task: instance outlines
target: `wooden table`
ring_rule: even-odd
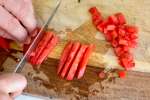
[[[96,73],[100,71],[101,69],[93,67],[88,66],[85,75],[81,80],[67,81],[59,78],[56,74],[56,68],[58,61],[53,59],[47,59],[42,65],[40,69],[40,72],[36,71],[36,72],[32,70],[32,69],[28,64],[26,67],[23,71],[22,73],[27,77],[28,81],[28,85],[24,92],[26,92],[37,95],[48,96],[48,95],[61,100],[88,100],[120,100],[122,99],[127,100],[149,100],[150,96],[150,74],[146,73],[138,72],[131,72],[131,71],[127,73],[127,77],[124,79],[116,79],[115,82],[103,81],[99,79]],[[0,58],[4,57],[5,56],[4,52],[3,54],[0,54]],[[7,69],[6,70],[4,66],[4,71],[8,70]]]

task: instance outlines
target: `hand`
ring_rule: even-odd
[[[26,86],[27,82],[24,76],[17,74],[2,74],[4,75],[0,75],[0,100],[12,100],[17,96],[21,94],[23,90]]]
[[[33,35],[31,34],[34,29],[35,29],[36,25],[36,21],[34,15],[33,7],[32,4],[32,0],[0,0],[0,36],[2,36],[2,37],[11,39],[16,40],[20,42],[25,42],[27,39],[27,37]]]

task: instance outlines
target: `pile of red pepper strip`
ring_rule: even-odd
[[[47,32],[43,33],[45,34],[41,41],[40,41],[34,51],[31,53],[29,61],[32,65],[38,65],[42,64],[42,63],[47,57],[50,52],[51,52],[58,42],[58,40],[59,40],[57,36],[55,36],[53,32]],[[27,48],[30,46],[24,45],[24,46],[24,51],[28,49]]]
[[[77,79],[78,79],[82,78],[85,72],[86,66],[88,62],[88,60],[92,52],[95,47],[93,44],[87,45],[81,44],[78,42],[73,42],[71,41],[67,43],[62,53],[59,63],[57,71],[57,74],[61,76],[63,78],[67,77],[65,78],[68,80],[73,80],[73,79],[76,75]]]
[[[115,53],[117,56],[119,60],[119,64],[125,68],[127,71],[135,66],[135,64],[132,53],[130,52],[130,48],[135,48],[137,45],[137,40],[138,36],[137,35],[138,31],[137,27],[129,25],[126,24],[126,20],[124,15],[121,13],[117,13],[108,17],[106,20],[103,19],[101,13],[96,7],[93,7],[89,9],[89,13],[90,12],[92,17],[92,21],[95,26],[97,29],[98,30],[103,33],[107,41],[109,41],[114,49]]]

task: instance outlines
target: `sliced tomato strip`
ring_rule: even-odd
[[[46,46],[43,51],[40,55],[36,62],[36,64],[40,64],[45,60],[48,55],[53,49],[55,47],[59,40],[58,37],[53,35],[52,39],[50,40]]]
[[[78,52],[80,45],[80,43],[79,42],[75,42],[73,45],[73,46],[67,60],[61,73],[61,77],[64,78],[65,76],[65,74],[66,76],[69,69],[71,67],[71,63],[72,64],[76,54]]]
[[[85,72],[86,66],[88,62],[88,60],[90,56],[91,55],[93,50],[95,47],[92,43],[86,50],[82,59],[80,62],[77,74],[77,78],[79,79],[82,78]]]
[[[81,61],[82,56],[83,58],[83,54],[84,54],[87,47],[87,45],[81,45],[81,46],[72,64],[70,69],[66,78],[68,80],[73,80],[74,77],[77,71],[78,66],[80,61]]]
[[[73,43],[71,41],[67,43],[61,55],[61,56],[58,67],[57,72],[57,74],[59,74],[64,66],[65,63],[68,57],[72,47]]]

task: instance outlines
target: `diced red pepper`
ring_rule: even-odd
[[[101,79],[105,79],[106,77],[106,73],[103,71],[102,70],[99,74],[99,78]]]
[[[99,12],[98,9],[95,7],[93,7],[89,9],[89,12],[93,15],[100,15],[101,16],[100,10]]]
[[[102,22],[101,16],[95,15],[93,16],[91,17],[93,17],[92,20],[94,25],[96,26]]]
[[[120,71],[119,70],[118,75],[120,78],[125,78],[126,76],[126,72],[124,71]]]
[[[102,32],[107,33],[105,32],[104,31],[104,27],[105,29],[108,24],[108,21],[103,21],[96,26],[99,31]]]
[[[134,26],[126,25],[125,28],[126,32],[131,33],[138,33],[138,28]]]
[[[124,15],[121,13],[116,13],[115,15],[117,18],[120,25],[122,25],[126,24],[126,20]]]
[[[58,67],[57,72],[57,74],[59,74],[63,68],[65,63],[66,63],[66,61],[71,51],[71,49],[73,44],[70,40],[70,42],[68,42],[63,51],[61,55],[61,56]]]
[[[118,42],[118,40],[117,42],[114,38],[114,41],[113,39],[111,43],[113,47],[117,47],[119,45]]]
[[[114,48],[114,50],[120,61],[120,63],[125,69],[129,69],[135,66],[135,64],[132,56],[129,52],[130,47],[131,48],[135,48],[137,45],[137,37],[138,37],[137,35],[138,31],[137,27],[128,25],[126,25],[126,21],[125,16],[121,13],[117,13],[113,15],[108,17],[108,19],[104,20],[103,20],[97,25],[93,24],[96,26],[97,30],[98,30],[103,33],[107,41],[109,41]],[[98,8],[97,10],[94,6],[90,11],[92,15],[93,16],[98,14]],[[98,16],[95,16],[95,20],[96,18]],[[127,55],[128,53],[128,57]]]
[[[129,60],[126,58],[120,58],[120,64],[127,70],[129,70],[135,66],[135,63],[134,62]]]
[[[82,78],[85,72],[86,66],[88,62],[88,60],[90,56],[91,55],[93,50],[95,47],[95,46],[91,44],[86,50],[84,55],[79,65],[78,72],[77,73],[77,77],[78,79]]]
[[[125,29],[118,27],[118,35],[122,37],[126,36],[127,35]]]
[[[84,54],[87,47],[87,45],[81,45],[81,46],[72,64],[70,69],[66,78],[68,80],[73,80],[74,77],[77,71],[78,66],[80,61],[81,61],[82,56],[83,58],[83,54]]]
[[[117,38],[118,36],[117,32],[114,30],[110,32],[109,32],[113,40]]]
[[[90,14],[91,12],[93,24],[96,26],[100,23],[102,22],[102,18],[101,14],[96,7],[93,7],[89,9]]]
[[[128,41],[124,39],[119,39],[119,43],[118,41],[119,45],[129,46],[128,45]]]
[[[64,76],[68,74],[67,73],[70,67],[71,67],[71,63],[72,64],[76,54],[77,54],[78,50],[79,50],[80,44],[81,43],[78,42],[74,43],[70,53],[67,60],[61,73],[60,73],[62,78],[66,77]]]
[[[117,25],[119,23],[117,17],[114,15],[108,17],[109,23]]]
[[[107,24],[106,29],[107,31],[111,31],[115,30],[116,26],[114,25],[110,25],[112,24],[108,25]]]
[[[59,40],[57,36],[53,36],[51,40],[49,41],[47,45],[44,49],[43,52],[42,52],[37,60],[36,64],[41,64],[46,58],[50,52],[51,52],[58,42],[58,40]]]

